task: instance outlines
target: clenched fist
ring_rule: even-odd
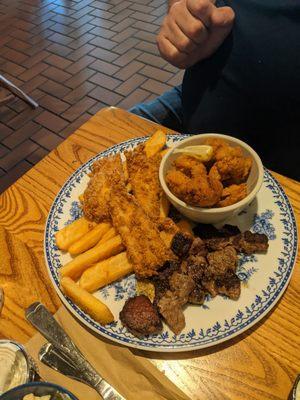
[[[187,68],[204,59],[212,55],[223,42],[232,29],[234,18],[234,11],[229,7],[222,7],[218,8],[209,0],[178,0],[171,6],[167,15],[164,20],[160,31],[157,37],[157,44],[162,57],[172,64],[182,69]]]

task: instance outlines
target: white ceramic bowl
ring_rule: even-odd
[[[215,224],[222,222],[232,217],[240,212],[252,202],[262,185],[264,172],[263,166],[260,158],[254,150],[248,145],[239,139],[226,135],[210,133],[192,136],[175,144],[165,155],[162,160],[160,166],[159,175],[160,183],[169,200],[179,212],[188,218],[197,222]],[[232,205],[219,208],[206,208],[196,207],[188,205],[183,201],[177,198],[169,189],[165,181],[166,172],[171,168],[173,162],[179,155],[172,152],[176,148],[183,148],[187,146],[200,145],[208,138],[218,138],[226,140],[231,146],[240,146],[242,149],[245,156],[250,156],[252,159],[252,167],[247,182],[249,194],[242,200]]]

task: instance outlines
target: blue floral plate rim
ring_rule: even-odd
[[[236,336],[248,329],[265,316],[277,303],[285,291],[291,277],[297,254],[297,227],[293,211],[289,201],[283,189],[276,179],[265,169],[264,184],[273,194],[274,202],[279,209],[283,219],[285,237],[281,238],[283,245],[282,257],[278,261],[278,268],[275,272],[277,278],[271,278],[268,287],[256,296],[255,301],[243,310],[238,310],[236,316],[229,321],[225,320],[221,325],[218,320],[209,330],[208,328],[205,332],[201,329],[196,332],[194,328],[185,334],[173,336],[163,333],[150,338],[139,339],[126,332],[125,328],[115,329],[114,323],[107,327],[101,326],[85,313],[63,294],[60,288],[54,264],[56,262],[53,241],[55,231],[53,230],[54,214],[66,195],[70,197],[73,188],[77,186],[82,178],[88,171],[93,162],[102,157],[121,152],[146,140],[148,136],[134,138],[115,145],[96,155],[77,169],[67,180],[57,195],[50,209],[46,223],[44,245],[46,263],[51,280],[59,296],[66,307],[85,325],[97,333],[121,344],[150,351],[176,352],[199,349],[219,344]],[[169,139],[176,141],[183,139],[191,135],[169,135]]]

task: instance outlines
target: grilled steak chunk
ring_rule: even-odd
[[[221,250],[212,252],[207,255],[207,259],[209,264],[208,271],[211,275],[220,276],[218,275],[223,275],[229,272],[235,272],[237,267],[237,253],[233,246],[229,246]]]
[[[163,296],[159,299],[158,304],[158,308],[160,313],[164,318],[171,329],[175,334],[179,334],[185,325],[185,320],[182,309],[182,306],[187,303],[189,296],[191,292],[195,287],[195,282],[187,275],[178,272],[174,272],[169,280],[170,290],[167,290]]]
[[[238,298],[235,296],[239,296],[240,290],[240,282],[238,278],[235,274],[237,266],[237,253],[233,246],[228,246],[223,249],[212,252],[207,255],[207,259],[209,264],[205,271],[204,276],[202,280],[202,286],[214,297],[218,294],[225,294],[232,298]]]
[[[223,238],[234,236],[235,236],[240,233],[239,227],[231,225],[227,224],[225,225],[220,229],[215,228],[213,225],[205,224],[198,224],[193,230],[195,236],[199,237],[204,240],[208,239]]]
[[[192,236],[186,233],[181,232],[177,232],[174,236],[171,243],[171,249],[178,257],[183,258],[187,255],[189,251],[192,244],[193,240]]]
[[[189,255],[193,255],[206,256],[208,252],[207,247],[204,241],[200,238],[195,238],[193,241],[189,251]]]
[[[171,261],[173,262],[168,262],[164,265],[163,269],[160,270],[158,275],[154,276],[152,279],[152,281],[155,287],[155,296],[154,303],[156,306],[160,298],[164,295],[166,291],[170,289],[170,285],[169,280],[173,273],[178,270],[180,269],[180,262],[176,261]]]
[[[195,288],[190,294],[188,300],[191,303],[200,305],[204,303],[205,297],[205,296],[207,292],[200,284],[197,284]]]
[[[257,252],[266,252],[268,248],[268,238],[265,234],[253,233],[249,231],[245,231],[243,234],[239,235],[235,238],[234,238],[232,243],[235,248],[239,251],[247,254],[251,254]]]
[[[239,298],[241,290],[241,283],[238,277],[233,273],[231,274],[229,273],[225,275],[220,277],[217,277],[215,281],[215,285],[219,294],[223,294],[227,296],[231,299],[236,300]]]
[[[179,300],[180,304],[183,305],[187,303],[189,294],[195,287],[195,283],[193,279],[189,276],[178,272],[174,272],[169,281],[170,283],[170,287],[171,291],[173,291]]]
[[[168,290],[163,297],[159,300],[158,304],[159,312],[164,318],[166,322],[171,329],[175,334],[179,334],[185,326],[185,318],[181,306],[180,301],[172,291]]]
[[[122,321],[123,325],[127,327],[129,331],[133,333],[135,336],[140,337],[151,334],[158,333],[162,328],[162,323],[159,317],[157,310],[153,305],[149,299],[149,298],[144,295],[141,295],[130,298],[126,301],[122,310],[120,313],[120,320]]]

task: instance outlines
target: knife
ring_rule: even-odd
[[[45,306],[39,302],[35,302],[28,307],[25,314],[27,319],[52,345],[56,353],[60,354],[63,360],[68,364],[71,369],[84,377],[85,383],[88,383],[92,387],[102,396],[103,400],[125,400],[111,385],[102,378],[86,359],[77,347],[72,340],[54,318]]]

